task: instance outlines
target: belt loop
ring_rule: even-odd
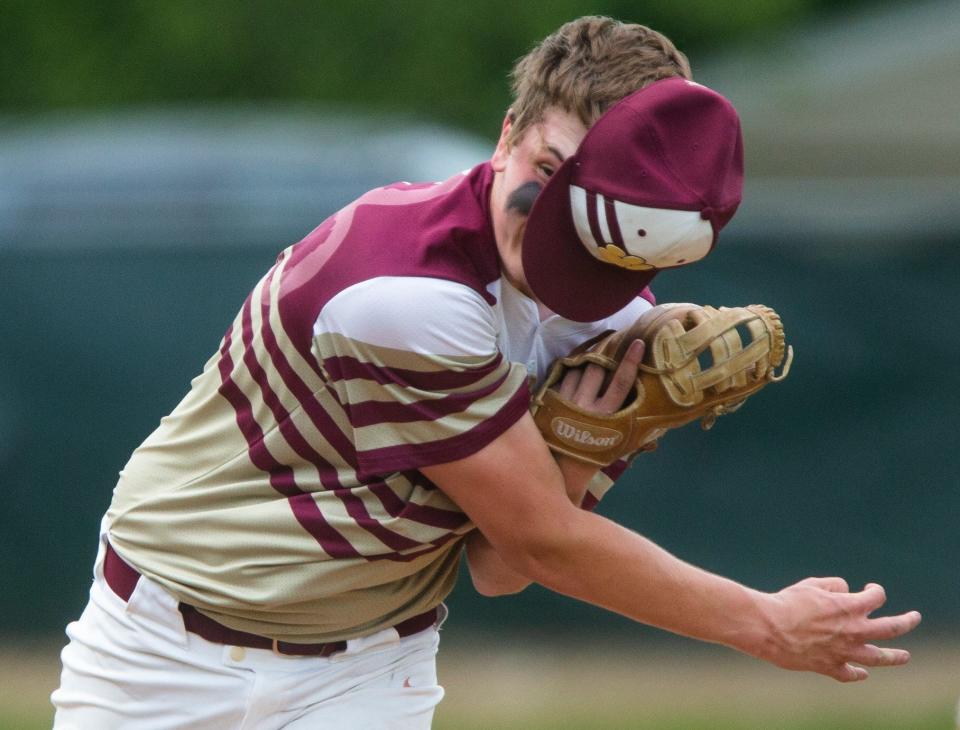
[[[116,552],[108,540],[106,544],[103,568],[104,580],[114,593],[124,601],[128,603],[140,578],[140,573],[124,561]]]
[[[278,656],[284,656],[279,650],[279,642],[275,637],[272,641],[272,649],[274,654]]]

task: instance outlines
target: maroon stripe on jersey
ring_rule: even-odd
[[[360,553],[334,528],[325,519],[311,494],[301,493],[288,497],[287,500],[296,519],[307,532],[313,536],[324,550],[334,558],[353,558],[360,557]]]
[[[261,304],[263,324],[261,331],[264,346],[278,375],[303,409],[313,425],[336,452],[348,463],[353,464],[357,460],[354,446],[318,401],[313,391],[294,370],[282,350],[269,321],[270,308],[269,295],[269,288],[265,286]],[[328,485],[329,474],[325,479],[323,473],[321,477],[327,486],[339,486],[335,474]],[[328,392],[335,396],[333,389],[328,389]],[[290,340],[296,339],[285,332]],[[316,362],[311,355],[310,361]]]
[[[603,467],[600,471],[614,482],[625,472],[629,465],[625,459],[620,459],[607,466]]]
[[[358,459],[360,467],[357,471],[358,478],[364,480],[366,476],[419,468],[424,466],[457,460],[474,453],[495,439],[526,413],[530,402],[530,395],[528,386],[525,380],[514,394],[495,415],[467,431],[448,438],[421,444],[403,444],[358,452]]]
[[[377,497],[385,511],[392,517],[396,517],[400,515],[407,503],[399,498],[393,490],[389,486],[382,482],[374,482],[366,485],[372,494]]]
[[[393,517],[400,517],[429,526],[445,529],[456,529],[466,523],[469,519],[464,513],[411,503],[404,502],[385,484],[380,482],[369,485],[369,489],[380,501],[386,511]]]
[[[604,204],[606,216],[606,220],[612,241],[615,244],[622,250],[626,249],[619,225],[614,202],[612,199],[604,197]]]
[[[360,556],[352,544],[327,523],[311,496],[302,493],[296,485],[291,469],[275,460],[264,445],[264,434],[252,415],[251,404],[232,378],[233,362],[229,351],[233,334],[229,331],[223,341],[219,366],[222,383],[219,391],[234,408],[238,427],[248,443],[248,454],[253,464],[269,475],[269,482],[275,490],[287,497],[294,516],[304,529],[315,538],[325,552],[336,558],[351,558]],[[249,296],[244,306],[249,306]]]
[[[300,337],[290,337],[291,343],[301,357],[319,377],[324,377],[322,369],[311,350],[312,340],[312,327],[317,315],[311,308],[308,314],[295,306],[290,306],[290,300],[285,300],[283,288],[281,289],[278,313],[285,331],[302,330],[305,335]],[[289,260],[282,273],[282,280],[286,281],[291,274],[302,261],[314,253],[316,248],[324,245],[334,228],[337,218],[336,214],[326,219],[301,241],[289,249],[290,253]]]
[[[608,243],[603,236],[599,223],[597,210],[598,208],[597,194],[587,190],[586,199],[586,204],[589,227],[598,247],[603,247]]]
[[[607,466],[602,467],[600,471],[614,482],[624,473],[628,466],[628,461],[621,459]],[[590,511],[594,510],[599,503],[599,499],[589,492],[587,492],[584,497],[581,505],[583,509]]]
[[[264,347],[275,370],[285,385],[301,406],[314,426],[343,459],[351,464],[355,458],[355,450],[352,444],[317,400],[313,391],[294,370],[282,349],[270,322],[269,282],[264,289],[261,301],[262,328],[261,333]],[[323,463],[325,470],[333,470],[323,481],[324,485],[331,488],[340,486],[339,480],[333,467],[318,454],[317,458]],[[269,388],[269,384],[264,378],[263,387]]]
[[[435,399],[426,399],[405,404],[394,401],[369,401],[352,405],[348,411],[351,425],[355,428],[391,423],[407,423],[421,421],[433,421],[449,415],[466,411],[470,405],[500,388],[509,373],[505,372],[503,376],[480,390],[450,395]]]
[[[435,552],[437,548],[441,547],[452,540],[462,538],[463,536],[451,532],[429,543],[429,547],[406,554],[386,554],[374,556],[367,558],[372,561],[379,560],[388,560],[396,562],[410,562],[425,555]]]
[[[332,380],[357,379],[366,379],[381,384],[395,384],[405,387],[433,392],[468,387],[497,369],[502,362],[502,355],[498,352],[491,362],[479,368],[459,372],[447,370],[441,371],[425,372],[399,368],[382,367],[347,356],[326,358],[323,362],[323,366]]]
[[[408,550],[420,547],[424,544],[419,541],[400,535],[387,528],[370,516],[361,500],[354,495],[344,499],[339,493],[348,513],[359,525],[390,548],[396,551]]]
[[[339,486],[336,469],[317,452],[306,440],[293,423],[288,412],[270,386],[266,372],[257,360],[253,347],[252,302],[244,305],[242,316],[242,340],[244,345],[243,360],[251,377],[259,388],[265,405],[269,408],[280,432],[288,444],[300,457],[314,466],[317,470],[321,483],[327,487]],[[263,286],[266,291],[273,276],[272,272]],[[269,323],[265,321],[263,329],[268,331]],[[265,312],[264,317],[269,315]]]
[[[279,426],[280,432],[294,451],[317,468],[323,485],[334,493],[343,504],[349,516],[362,528],[392,549],[398,551],[419,547],[421,543],[394,532],[385,527],[369,514],[362,500],[349,489],[342,488],[335,468],[310,446],[291,420],[290,415],[271,388],[265,372],[255,357],[252,346],[253,342],[252,319],[249,306],[244,306],[242,326],[244,347],[244,361]],[[270,297],[269,290],[274,274],[270,273],[264,284],[260,301],[262,324],[260,331],[272,363],[284,383],[301,402],[301,396],[313,401],[313,393],[293,369],[278,343],[270,322]]]
[[[429,526],[450,530],[458,528],[467,523],[469,519],[464,513],[445,510],[439,508],[409,503],[401,514],[403,518]]]
[[[232,333],[228,332],[222,343],[219,367],[222,382],[218,392],[225,397],[235,410],[237,424],[248,445],[248,450],[251,460],[256,467],[270,475],[270,483],[278,492],[288,497],[300,493],[292,478],[292,471],[275,460],[265,447],[263,431],[252,415],[252,410],[249,401],[232,379],[233,362],[229,351],[232,341]]]
[[[270,323],[270,286],[276,271],[269,275],[264,284],[260,301],[262,324],[260,330],[263,343],[274,369],[326,440],[334,444],[341,456],[345,456],[341,448],[346,451],[346,457],[353,454],[352,445],[317,403],[311,390],[295,372],[280,347]],[[290,416],[273,391],[266,374],[257,361],[251,346],[253,341],[252,320],[245,306],[243,318],[244,360],[280,428],[281,432],[297,454],[315,466],[322,485],[327,488],[335,488],[341,486],[336,468],[310,445],[290,420]]]

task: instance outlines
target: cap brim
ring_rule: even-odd
[[[591,322],[611,316],[631,302],[655,276],[656,270],[633,271],[600,261],[588,252],[576,232],[572,216],[569,188],[576,159],[570,158],[557,169],[536,199],[529,214],[522,243],[522,263],[525,278],[535,296],[552,311],[567,319],[582,322]]]

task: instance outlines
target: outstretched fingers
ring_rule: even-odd
[[[886,601],[886,593],[884,588],[878,584],[874,583],[870,583],[865,585],[863,590],[858,593],[851,595],[855,598],[854,603],[856,611],[868,614],[880,608]]]
[[[898,666],[908,663],[910,659],[910,652],[901,649],[881,648],[871,644],[867,644],[857,647],[848,653],[847,661],[871,667],[879,667]]]
[[[880,608],[886,601],[886,593],[882,586],[870,582],[861,592],[849,594],[846,609],[853,616],[861,617],[852,628],[851,635],[861,642],[884,641],[902,636],[913,630],[921,621],[921,614],[916,611],[910,611],[898,615],[869,618],[870,614]]]
[[[914,629],[921,621],[921,614],[916,611],[909,611],[898,615],[881,617],[872,619],[866,618],[859,635],[864,641],[883,640],[889,640],[903,635]],[[881,607],[886,601],[886,593],[882,586],[874,583],[866,584],[862,591],[855,594],[850,594],[851,603],[850,610],[859,615],[866,617]]]
[[[904,665],[910,661],[910,655],[908,651],[899,649],[881,648],[871,644],[865,644],[849,650],[846,654],[846,662],[830,667],[823,673],[841,682],[851,682],[860,681],[868,678],[869,672],[865,667],[891,667]]]
[[[861,635],[864,640],[874,640],[883,641],[893,639],[905,635],[914,629],[922,620],[921,614],[915,610],[899,615],[868,619]]]
[[[848,663],[844,663],[830,669],[823,673],[838,681],[847,683],[865,680],[869,677],[869,673],[865,668],[853,665]]]

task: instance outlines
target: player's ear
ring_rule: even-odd
[[[501,133],[499,138],[491,160],[491,166],[495,172],[500,172],[504,169],[512,147],[508,140],[512,128],[514,117],[512,110],[508,109],[502,124]]]

